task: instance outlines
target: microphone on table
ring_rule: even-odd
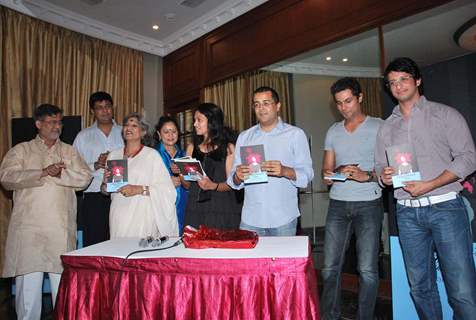
[[[139,246],[144,248],[149,246],[150,245],[152,247],[157,247],[161,245],[162,243],[166,242],[169,238],[168,236],[164,236],[157,238],[151,237],[153,236],[149,236],[145,238],[141,238],[139,242]]]

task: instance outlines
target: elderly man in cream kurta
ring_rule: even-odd
[[[7,190],[13,190],[13,209],[7,235],[5,262],[2,277],[16,277],[16,297],[15,302],[18,319],[41,319],[41,287],[43,279],[43,272],[48,272],[51,283],[53,303],[54,304],[62,270],[60,255],[75,249],[76,239],[76,202],[75,191],[86,187],[91,179],[90,169],[73,147],[58,140],[62,126],[62,111],[58,107],[50,105],[41,105],[35,111],[35,124],[38,129],[38,136],[33,140],[16,145],[5,155],[0,168],[0,181]]]

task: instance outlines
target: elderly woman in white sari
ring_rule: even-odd
[[[143,122],[141,116],[136,113],[132,113],[125,118],[123,124],[123,137],[125,141],[125,148],[112,151],[108,156],[108,160],[127,159],[127,170],[128,184],[122,187],[116,192],[111,194],[112,201],[110,211],[110,238],[127,237],[141,237],[178,236],[178,227],[175,204],[176,194],[174,186],[160,156],[157,151],[145,145],[150,137],[147,124]],[[105,181],[112,172],[105,170]],[[104,182],[101,189],[105,193],[106,187]]]

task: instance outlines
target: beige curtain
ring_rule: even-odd
[[[51,103],[63,108],[65,115],[82,115],[84,127],[93,123],[87,100],[92,92],[102,90],[112,94],[115,104],[115,113],[117,121],[122,121],[123,116],[133,111],[141,112],[143,107],[143,56],[140,52],[92,38],[30,17],[4,7],[0,5],[0,37],[1,41],[0,60],[1,77],[0,92],[1,115],[0,120],[0,158],[10,149],[10,120],[15,117],[31,117],[34,107],[42,103]],[[0,269],[3,262],[3,245],[6,233],[10,211],[10,205],[2,189],[0,197]]]
[[[365,114],[376,117],[383,118],[383,106],[382,93],[383,95],[382,87],[382,83],[381,79],[377,78],[357,78],[361,86],[363,95],[362,109]]]
[[[255,121],[252,106],[252,94],[253,90],[261,86],[269,86],[276,90],[280,96],[281,106],[280,117],[286,122],[293,122],[291,108],[289,82],[289,74],[283,73],[260,70],[261,71],[248,72],[217,83],[203,89],[203,100],[206,102],[213,102],[223,109],[226,123],[239,132],[252,126]]]

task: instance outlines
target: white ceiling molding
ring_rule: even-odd
[[[162,57],[243,14],[269,0],[233,0],[227,1],[222,5],[211,11],[206,15],[201,17],[168,37],[163,42],[149,37],[145,37],[135,33],[103,23],[75,13],[42,0],[0,0],[0,4],[25,14],[74,31],[117,44],[145,52],[157,55]]]
[[[227,1],[205,15],[194,21],[190,24],[174,33],[164,40],[164,47],[167,54],[215,29],[224,24],[268,1],[269,0],[236,0],[234,1]]]
[[[375,67],[365,67],[343,66],[327,65],[308,63],[289,63],[283,62],[281,63],[277,63],[263,68],[264,70],[289,73],[304,74],[314,75],[333,76],[342,77],[349,76],[353,77],[376,78],[381,78],[379,68]]]

